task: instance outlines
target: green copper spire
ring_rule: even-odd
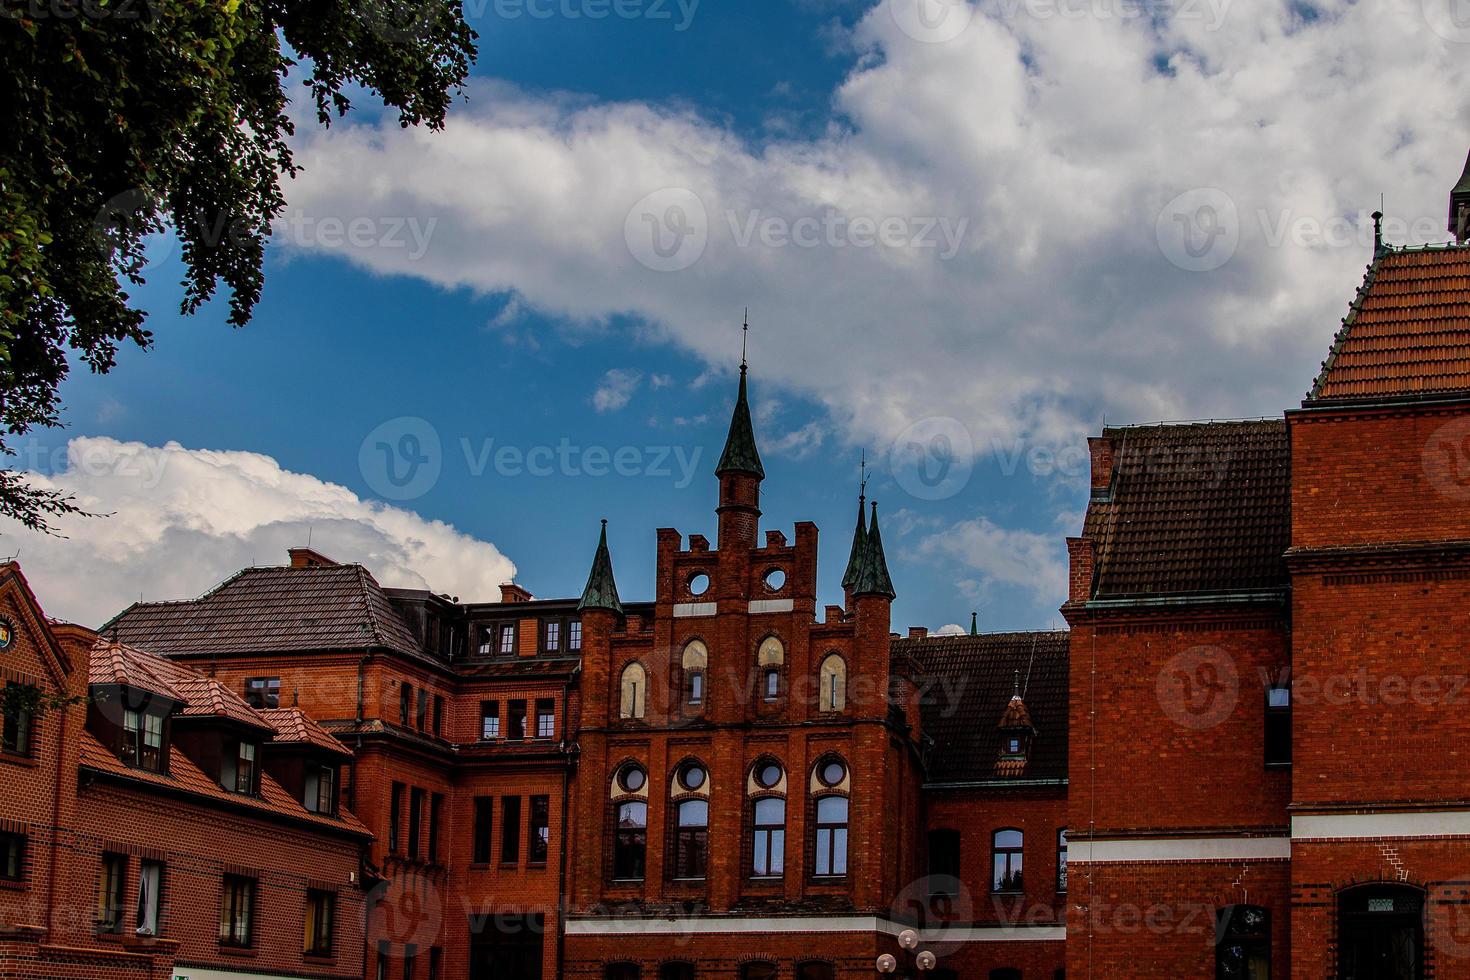
[[[607,520],[603,519],[600,539],[586,586],[578,607],[579,611],[594,609],[606,610],[621,615],[624,611],[620,601],[614,577],[610,555],[607,544],[606,531]]]
[[[756,445],[747,397],[747,366],[742,361],[737,399],[732,416],[726,443],[715,474],[721,475],[727,472],[742,472],[752,474],[763,480],[765,475]]]
[[[865,497],[860,494],[857,512],[857,519],[848,563],[842,581],[843,589],[849,591],[855,588],[861,574],[863,559],[867,549],[867,537],[865,525]]]
[[[1456,236],[1456,241],[1463,241],[1467,233],[1470,233],[1470,222],[1462,217],[1462,212],[1470,206],[1470,158],[1467,158],[1465,168],[1458,182],[1451,192],[1450,199],[1449,231]]]
[[[977,612],[972,611],[972,619],[970,627],[970,635],[974,636],[978,635],[977,622]]]
[[[877,502],[871,502],[872,514],[871,523],[867,532],[866,549],[858,582],[854,590],[854,595],[877,595],[893,599],[895,594],[887,567],[876,511]]]

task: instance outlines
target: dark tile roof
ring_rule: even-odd
[[[1470,247],[1447,246],[1387,250],[1369,268],[1363,284],[1304,405],[1398,399],[1453,394],[1470,394]]]
[[[1103,436],[1114,441],[1114,477],[1107,499],[1094,499],[1089,505],[1083,533],[1095,543],[1093,599],[1264,590],[1285,586],[1283,555],[1290,543],[1290,452],[1284,420],[1263,421],[1194,423],[1106,429]]]
[[[1000,723],[1012,700],[1019,671],[1021,691],[1036,734],[1025,769],[1012,778],[1061,780],[1067,776],[1069,633],[1048,631],[926,637],[891,641],[892,656],[912,658],[920,668],[922,726],[934,743],[930,756],[927,780],[930,784],[994,780],[1001,749]]]
[[[361,650],[372,647],[428,659],[410,628],[370,574],[359,565],[246,568],[200,598],[188,601],[136,603],[101,628],[103,633],[162,655],[264,653],[303,651]]]

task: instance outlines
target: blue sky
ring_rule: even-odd
[[[128,600],[197,594],[243,562],[272,563],[308,532],[321,550],[373,566],[383,580],[487,599],[510,561],[521,584],[546,597],[578,592],[604,515],[624,598],[649,597],[656,526],[714,535],[715,465],[733,401],[742,308],[750,306],[752,391],[765,467],[765,527],[813,519],[822,529],[821,601],[836,601],[853,518],[859,452],[868,451],[896,588],[895,627],[967,623],[972,609],[989,630],[1059,623],[1065,535],[1078,532],[1085,501],[1085,436],[1108,422],[1276,415],[1305,391],[1369,258],[1363,217],[1386,191],[1394,241],[1443,239],[1444,196],[1464,160],[1466,33],[1428,13],[1375,20],[1364,6],[1225,0],[1162,7],[1146,20],[1110,0],[778,0],[633,3],[634,17],[587,18],[598,0],[557,0],[532,17],[520,0],[469,0],[481,56],[443,134],[403,133],[370,104],[326,134],[304,124],[296,146],[307,173],[286,189],[300,227],[271,246],[264,297],[248,329],[230,330],[218,305],[187,319],[176,314],[178,270],[165,242],[138,299],[149,311],[155,349],[123,352],[110,376],[75,375],[64,388],[69,429],[42,437],[35,469],[118,517],[70,529],[67,543],[19,537],[23,564],[64,616],[91,619]],[[424,433],[438,439],[437,478],[404,497],[383,481],[373,445]],[[540,477],[494,459],[509,452],[622,450],[634,475],[589,475],[580,463]],[[701,251],[662,269],[638,240],[691,213]],[[143,454],[178,464],[154,481],[123,483],[121,458]],[[376,238],[360,247],[328,238],[322,220],[369,220]],[[62,452],[72,436],[112,463],[89,471]],[[863,244],[856,221],[898,222],[893,241]],[[423,248],[387,239],[405,224],[424,233]],[[804,220],[817,238],[793,245]]]

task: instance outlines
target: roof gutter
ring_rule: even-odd
[[[1190,607],[1216,605],[1283,604],[1287,597],[1287,589],[1182,594],[1088,600],[1082,607],[1087,610],[1175,607]]]

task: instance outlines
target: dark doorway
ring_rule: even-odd
[[[543,980],[544,915],[491,915],[469,919],[471,945],[470,952],[470,980]]]
[[[1343,892],[1339,897],[1338,944],[1339,980],[1420,980],[1423,976],[1423,891],[1403,886],[1368,886]]]

